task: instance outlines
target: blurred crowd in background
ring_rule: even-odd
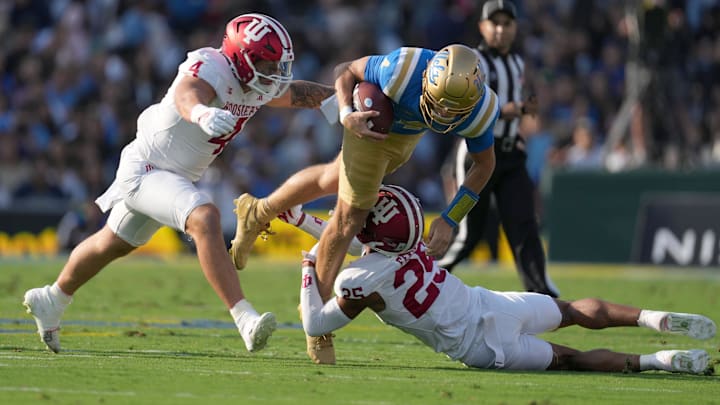
[[[7,0],[0,5],[0,207],[76,207],[86,216],[99,215],[91,203],[112,181],[121,148],[134,138],[138,113],[162,97],[189,49],[220,45],[226,21],[246,12],[264,12],[280,20],[291,32],[296,58],[293,66],[294,78],[333,83],[332,70],[338,63],[369,54],[385,53],[399,46],[417,46],[435,49],[458,41],[475,47],[480,39],[476,26],[482,0],[276,0],[252,1],[189,0]],[[539,97],[540,114],[522,125],[529,145],[528,167],[536,183],[550,170],[565,169],[621,170],[650,167],[674,169],[709,168],[720,163],[720,4],[719,0],[656,1],[580,0],[516,0],[519,11],[517,49],[525,58],[528,89]],[[262,109],[223,152],[200,183],[213,195],[223,213],[232,212],[232,199],[246,190],[263,197],[298,169],[334,158],[340,146],[341,128],[329,125],[318,111]],[[427,209],[438,209],[445,205],[440,171],[454,140],[450,136],[426,135],[409,163],[389,180],[418,193]],[[622,136],[609,143],[609,135],[629,91],[627,61],[638,62],[645,85],[625,118],[627,125],[618,131]],[[228,215],[227,226],[234,230],[234,216]],[[631,41],[640,37],[639,52]]]

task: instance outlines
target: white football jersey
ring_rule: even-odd
[[[440,267],[424,253],[424,245],[416,251],[391,258],[376,252],[371,253],[349,264],[347,268],[339,273],[334,285],[335,294],[349,300],[361,298],[377,292],[385,302],[385,309],[376,314],[384,323],[394,326],[416,337],[437,352],[443,352],[453,359],[459,359],[469,352],[478,339],[482,339],[481,316],[483,311],[481,297],[477,289],[468,287],[459,279]]]
[[[140,154],[157,168],[177,173],[195,182],[224,148],[242,129],[247,120],[253,116],[261,106],[273,99],[250,90],[246,93],[242,88],[230,60],[217,49],[208,47],[189,52],[187,58],[179,67],[177,76],[161,101],[147,108],[138,118],[136,148]],[[200,78],[210,84],[216,92],[216,98],[208,105],[232,112],[238,120],[234,132],[222,137],[212,138],[197,125],[182,119],[175,104],[175,91],[181,79],[186,76],[192,76]]]

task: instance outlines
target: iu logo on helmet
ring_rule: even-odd
[[[250,44],[252,42],[257,42],[263,38],[267,34],[271,32],[271,29],[266,21],[258,19],[252,19],[254,20],[245,26],[244,32],[245,36],[243,40],[246,44]]]
[[[385,197],[372,208],[373,215],[372,220],[374,224],[387,223],[396,215],[400,213],[399,209],[397,207],[397,203],[395,200]]]

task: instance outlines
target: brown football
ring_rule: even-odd
[[[353,94],[353,102],[355,111],[365,111],[374,110],[380,112],[380,116],[372,117],[368,122],[370,129],[377,132],[384,133],[389,133],[394,118],[392,102],[382,91],[377,85],[369,82],[360,82],[355,87]]]

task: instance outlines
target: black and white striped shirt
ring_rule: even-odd
[[[475,50],[479,57],[481,66],[486,75],[486,81],[490,87],[494,90],[498,97],[500,107],[510,102],[522,102],[522,90],[524,70],[524,63],[521,57],[516,53],[511,52],[506,55],[502,55],[494,50],[490,49],[483,45],[479,45]],[[514,137],[518,134],[519,118],[516,118],[510,121],[498,119],[494,128],[494,136],[498,138],[506,136]]]

